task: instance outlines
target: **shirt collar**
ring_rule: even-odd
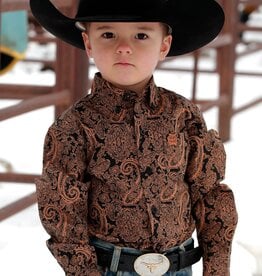
[[[96,96],[99,96],[109,100],[108,105],[114,105],[118,104],[122,105],[126,105],[127,108],[137,102],[141,100],[146,103],[149,107],[153,109],[157,108],[161,101],[159,93],[159,88],[155,84],[153,76],[149,81],[142,93],[138,95],[136,92],[130,90],[118,88],[111,83],[107,81],[103,78],[99,72],[95,74],[91,90],[91,95],[100,94]]]

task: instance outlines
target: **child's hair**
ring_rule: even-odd
[[[90,26],[90,22],[76,22],[75,24],[77,28],[81,30],[81,31],[88,32],[89,26]],[[172,29],[169,25],[165,23],[159,22],[163,28],[165,36],[166,35],[171,35],[172,33]]]
[[[172,31],[173,31],[171,27],[167,24],[163,23],[160,24],[164,27],[165,34],[168,35],[172,35]]]

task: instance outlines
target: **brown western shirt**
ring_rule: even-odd
[[[229,275],[229,264],[232,238],[237,221],[237,216],[232,191],[225,185],[220,183],[224,176],[225,164],[225,154],[223,145],[215,130],[208,131],[200,111],[193,103],[176,93],[156,86],[152,78],[141,95],[128,91],[119,89],[105,81],[98,72],[94,79],[91,93],[84,97],[57,119],[49,129],[45,140],[43,173],[37,184],[38,205],[42,222],[50,237],[47,243],[49,248],[67,275],[100,275],[97,268],[97,258],[93,247],[89,243],[89,237],[93,236],[116,245],[150,250],[158,252],[180,244],[189,238],[196,228],[199,243],[204,250],[203,261],[203,275]]]

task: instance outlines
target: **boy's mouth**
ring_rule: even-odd
[[[120,62],[116,62],[115,65],[128,66],[134,66],[134,65],[128,62],[124,61],[118,61]]]

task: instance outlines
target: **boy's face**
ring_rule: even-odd
[[[161,23],[155,22],[144,23],[138,22],[131,23],[115,22],[95,22],[88,25],[88,31],[82,34],[88,56],[93,59],[98,69],[101,73],[103,78],[120,88],[129,89],[134,91],[141,92],[151,77],[159,61],[163,60],[166,56],[170,48],[172,38],[171,35],[167,35],[164,27]]]

